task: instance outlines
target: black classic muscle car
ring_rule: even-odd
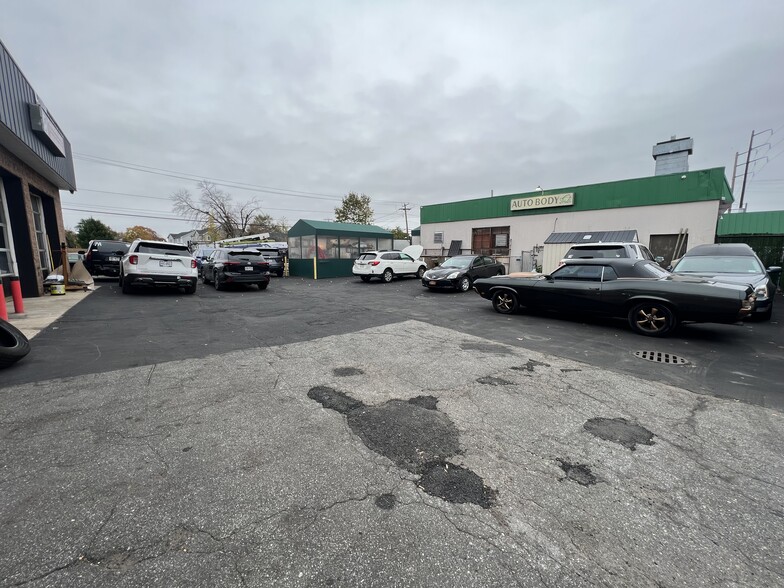
[[[702,279],[672,275],[652,261],[628,259],[588,259],[584,260],[568,260],[550,275],[534,275],[523,277],[501,276],[477,280],[473,288],[484,298],[491,300],[496,311],[505,314],[513,313],[520,307],[581,314],[588,314],[627,318],[630,326],[637,333],[648,336],[663,336],[671,332],[679,322],[699,322],[732,323],[743,319],[753,311],[755,302],[754,289],[749,285],[719,283]]]

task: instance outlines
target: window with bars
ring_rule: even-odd
[[[472,231],[472,249],[473,253],[478,255],[501,256],[509,256],[509,226],[504,227],[494,227],[474,228]]]

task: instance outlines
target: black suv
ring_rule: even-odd
[[[110,276],[115,277],[119,276],[120,270],[120,260],[128,251],[130,244],[126,242],[113,240],[93,240],[89,242],[83,263],[85,267],[92,276]]]

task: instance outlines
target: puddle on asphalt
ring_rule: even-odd
[[[623,418],[608,418],[596,417],[585,422],[584,429],[595,436],[602,439],[618,443],[631,450],[635,450],[637,444],[648,445],[653,445],[653,433],[640,425],[629,421]]]
[[[390,400],[380,406],[368,406],[342,392],[326,386],[315,386],[308,391],[308,397],[333,410],[345,415],[349,426],[368,448],[393,461],[396,465],[422,477],[419,482],[420,487],[428,493],[451,502],[476,504],[484,508],[489,508],[496,494],[494,490],[486,487],[480,477],[468,469],[448,463],[447,459],[459,453],[459,432],[448,416],[437,410],[437,398],[430,396],[419,396],[408,401]]]
[[[396,501],[396,496],[390,492],[377,496],[374,502],[377,507],[383,510],[391,510],[395,507]]]

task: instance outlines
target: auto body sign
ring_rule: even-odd
[[[551,207],[569,206],[574,204],[574,193],[562,193],[564,194],[543,195],[524,198],[512,199],[510,203],[510,210],[515,211]]]

